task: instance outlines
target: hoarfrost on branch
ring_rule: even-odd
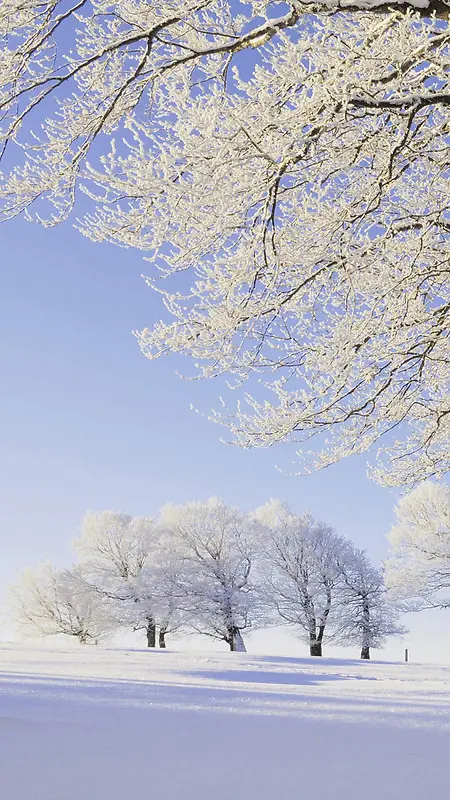
[[[148,283],[162,294],[167,320],[137,334],[143,352],[151,358],[170,352],[191,357],[200,376],[234,375],[238,387],[249,386],[237,406],[214,413],[214,419],[229,426],[236,442],[244,446],[268,446],[281,441],[300,441],[301,470],[311,471],[381,443],[383,448],[373,475],[389,485],[409,484],[449,470],[450,402],[448,215],[450,108],[448,3],[436,0],[407,3],[247,3],[240,6],[227,0],[160,0],[150,4],[133,0],[24,3],[20,0],[4,0],[0,10],[0,144],[4,168],[0,183],[1,213],[5,219],[23,211],[52,224],[70,214],[79,187],[87,193],[93,206],[79,225],[91,239],[141,249],[149,263]],[[305,443],[318,436],[312,453]]]

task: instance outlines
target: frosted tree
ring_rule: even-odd
[[[156,647],[158,630],[159,646],[166,647],[165,635],[176,627],[176,611],[167,578],[167,565],[162,559],[153,521],[148,518],[133,517],[125,513],[105,510],[97,513],[88,513],[82,523],[80,536],[75,543],[88,585],[110,601],[111,612],[121,627],[128,627],[135,631],[144,630],[148,647]]]
[[[398,622],[402,608],[394,599],[386,588],[382,570],[375,568],[368,558],[365,552],[355,548],[350,544],[338,558],[338,566],[340,574],[339,601],[341,608],[341,633],[338,640],[344,644],[358,644],[361,648],[361,659],[370,659],[370,649],[382,647],[388,637],[404,634],[407,630]]]
[[[184,505],[168,505],[162,509],[158,524],[165,538],[166,545],[178,563],[178,574],[175,584],[179,604],[190,627],[197,632],[226,642],[232,652],[245,650],[242,633],[261,620],[261,608],[260,597],[253,579],[253,575],[258,545],[259,526],[235,508],[229,507],[216,497],[204,502],[194,502]]]
[[[268,446],[281,441],[300,442],[300,470],[311,471],[380,443],[383,449],[373,475],[392,486],[443,474],[449,467],[449,287],[447,261],[450,232],[448,205],[448,140],[450,125],[448,1],[440,0],[327,2],[321,3],[214,0],[74,0],[73,5],[54,0],[34,4],[3,0],[0,11],[0,136],[3,170],[0,180],[1,213],[5,219],[22,212],[51,223],[67,217],[81,188],[92,205],[81,227],[92,239],[140,249],[148,260],[148,283],[163,295],[166,319],[137,334],[143,351],[150,359],[169,352],[189,356],[204,378],[225,373],[235,376],[242,402],[227,405],[212,418],[229,426],[236,441],[245,446]],[[305,443],[317,436],[312,453]]]
[[[7,614],[23,634],[48,636],[60,634],[77,638],[81,644],[97,643],[99,639],[114,630],[115,624],[110,615],[107,603],[98,593],[87,588],[82,572],[76,567],[71,570],[58,570],[49,564],[44,564],[36,569],[23,571],[16,584],[10,587],[7,600]]]
[[[265,525],[270,533],[266,550],[266,578],[265,591],[268,602],[283,621],[298,630],[309,646],[311,656],[322,656],[323,642],[335,639],[340,637],[342,611],[339,597],[341,575],[340,564],[346,552],[347,544],[345,540],[337,536],[329,526],[315,520],[309,515],[298,516],[291,513],[288,507],[277,501],[272,501],[255,512],[255,517]]]
[[[427,481],[400,499],[395,509],[396,521],[388,536],[392,551],[391,556],[386,563],[386,580],[392,591],[399,598],[409,600],[413,609],[419,609],[425,607],[449,607],[450,600],[450,488],[446,485]]]

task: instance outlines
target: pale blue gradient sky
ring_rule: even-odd
[[[391,523],[395,497],[366,478],[364,458],[353,458],[314,476],[303,478],[279,474],[274,464],[287,465],[294,457],[294,447],[282,446],[277,449],[246,451],[220,444],[221,429],[190,410],[190,402],[206,411],[213,406],[222,388],[215,382],[183,382],[175,375],[175,359],[150,362],[143,357],[131,330],[151,325],[161,314],[160,300],[140,279],[145,266],[140,254],[88,242],[68,224],[49,231],[19,219],[0,227],[0,357],[1,379],[0,406],[0,538],[1,542],[0,591],[20,569],[50,558],[60,564],[71,562],[70,542],[86,509],[118,508],[134,514],[154,514],[162,503],[204,499],[214,493],[247,510],[274,496],[285,498],[296,512],[306,508],[364,547],[378,563],[387,553],[385,535]],[[425,658],[428,641],[443,618],[436,614],[408,620],[413,629],[407,642],[420,658]],[[395,643],[385,653],[398,658],[403,644]],[[449,649],[439,657],[450,658]]]

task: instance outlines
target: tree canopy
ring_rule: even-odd
[[[163,295],[165,319],[137,334],[142,350],[150,359],[171,352],[191,358],[200,376],[233,375],[241,401],[212,415],[229,428],[242,446],[267,446],[282,441],[300,441],[301,470],[311,471],[381,443],[382,453],[373,475],[393,486],[444,474],[449,468],[450,402],[448,261],[450,226],[448,207],[450,110],[448,3],[423,0],[410,3],[299,3],[232,2],[228,0],[109,0],[28,2],[5,0],[0,10],[0,141],[3,169],[0,179],[0,213],[4,219],[22,212],[51,224],[68,217],[82,189],[91,203],[79,226],[90,239],[140,249],[149,263],[148,283]],[[318,437],[310,453],[305,442]]]
[[[396,521],[390,532],[389,536],[392,552],[387,564],[386,580],[394,594],[413,603],[416,608],[427,607],[449,608],[450,604],[449,594],[450,586],[450,488],[446,485],[428,481],[419,485],[411,492],[401,498],[396,508]]]

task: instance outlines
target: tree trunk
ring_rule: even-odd
[[[147,621],[146,635],[147,641],[147,647],[152,648],[156,648],[156,626],[154,618],[149,618]]]
[[[321,657],[322,655],[322,643],[324,631],[324,626],[319,626],[319,630],[317,634],[317,628],[316,621],[311,619],[309,625],[309,636],[310,652],[310,656]]]
[[[232,652],[246,652],[245,645],[240,632],[239,628],[234,626],[228,629],[228,634],[226,640]]]
[[[326,625],[331,608],[332,598],[330,586],[326,586],[326,591],[327,601],[326,606],[321,617],[317,622],[314,629],[316,632],[318,624],[318,631],[315,635],[314,640],[310,637],[310,655],[321,657],[322,655],[322,644]]]
[[[161,626],[159,632],[159,647],[162,649],[166,649],[165,635],[166,635],[167,628],[163,626]]]
[[[311,656],[320,657],[322,656],[322,642],[320,641],[315,641],[310,643],[310,654]]]
[[[372,643],[372,639],[370,607],[368,597],[364,595],[363,600],[363,625],[362,638],[361,659],[370,660],[370,644]]]
[[[238,652],[247,652],[245,644],[241,633],[239,629],[238,629],[235,636],[235,651]]]

